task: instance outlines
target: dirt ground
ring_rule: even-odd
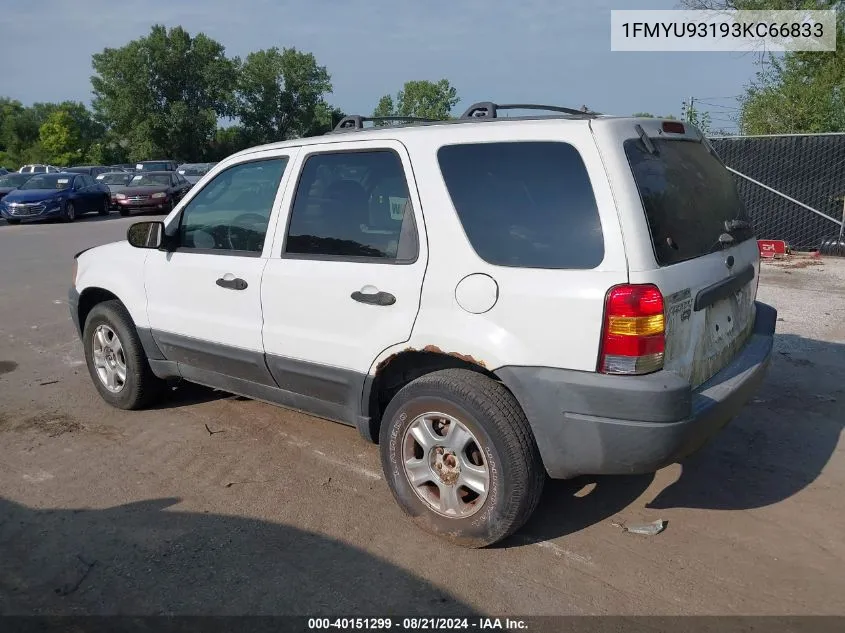
[[[758,296],[780,310],[775,358],[764,387],[737,419],[695,457],[651,476],[590,478],[548,484],[538,515],[518,535],[497,547],[478,551],[455,549],[418,530],[400,514],[380,473],[377,447],[364,443],[354,429],[198,387],[179,388],[158,410],[119,412],[102,403],[90,381],[66,305],[72,254],[86,247],[122,238],[131,219],[85,219],[74,224],[0,225],[0,613],[11,614],[454,614],[472,612],[495,615],[600,614],[845,614],[845,456],[841,439],[845,409],[845,261],[765,265]],[[651,537],[624,533],[616,523],[668,520],[665,532]]]

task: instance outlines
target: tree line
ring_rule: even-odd
[[[12,167],[35,162],[62,166],[85,163],[111,164],[158,158],[170,158],[192,162],[215,161],[249,146],[325,133],[337,124],[345,112],[328,100],[332,92],[331,74],[311,53],[292,48],[272,48],[253,52],[242,58],[226,56],[224,45],[201,33],[193,36],[180,26],[169,29],[156,24],[147,35],[118,48],[108,48],[92,56],[92,106],[78,102],[38,103],[28,106],[7,97],[0,97],[0,166]],[[836,52],[791,52],[780,55],[760,55],[760,70],[739,98],[738,127],[743,134],[845,132],[845,1],[835,0],[681,0],[689,8],[730,9],[774,9],[835,8],[839,14]],[[384,95],[378,102],[373,115],[449,119],[460,98],[448,79],[408,81],[395,95]],[[706,130],[710,127],[707,113],[697,112],[684,114]]]
[[[342,110],[328,101],[332,90],[331,75],[313,54],[293,48],[272,48],[253,52],[242,58],[226,56],[224,45],[201,33],[193,36],[180,26],[169,29],[156,24],[147,35],[118,48],[107,48],[92,56],[92,107],[79,102],[38,103],[28,106],[7,97],[0,97],[0,166],[15,168],[25,163],[42,163],[65,166],[73,164],[116,164],[156,158],[172,158],[189,162],[217,161],[237,151],[259,144],[327,133],[345,116]],[[383,96],[376,113],[447,118],[458,100],[455,89],[445,81],[410,81],[393,97]]]

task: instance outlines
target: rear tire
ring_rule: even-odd
[[[402,509],[420,528],[464,547],[485,547],[506,538],[524,525],[538,505],[545,480],[545,471],[529,423],[514,396],[500,383],[479,373],[464,369],[449,369],[428,374],[406,385],[391,401],[386,409],[380,432],[380,449],[383,472],[395,499]],[[461,439],[451,442],[453,425]]]
[[[21,220],[19,219],[7,219],[6,222],[10,225],[17,225],[21,223]]]
[[[120,301],[112,300],[97,304],[90,312],[84,325],[83,342],[86,362],[92,381],[103,399],[109,404],[120,409],[142,409],[155,402],[161,395],[166,383],[153,374],[131,317]],[[114,370],[123,375],[116,381],[107,378],[114,375]]]

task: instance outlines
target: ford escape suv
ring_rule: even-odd
[[[151,405],[169,381],[185,380],[277,404],[350,425],[379,447],[385,477],[398,504],[419,526],[463,546],[492,545],[520,528],[537,506],[546,477],[651,472],[695,452],[742,408],[758,387],[770,360],[777,311],[756,301],[759,267],[757,243],[730,173],[697,128],[678,121],[603,116],[560,107],[480,103],[455,121],[392,125],[358,116],[345,118],[331,134],[251,148],[221,161],[162,222],[133,223],[125,240],[86,250],[75,257],[70,306],[94,385],[107,403],[128,410]],[[550,116],[499,117],[499,111],[511,107],[549,110]]]

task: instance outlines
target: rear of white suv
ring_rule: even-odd
[[[597,118],[590,123],[612,188],[628,261],[628,279],[625,284],[605,289],[604,322],[594,374],[547,368],[505,367],[496,372],[519,400],[529,419],[547,470],[554,477],[569,477],[581,474],[618,474],[650,472],[693,453],[736,414],[759,386],[770,359],[777,314],[772,307],[755,302],[759,271],[758,247],[730,174],[695,127],[675,121]]]

